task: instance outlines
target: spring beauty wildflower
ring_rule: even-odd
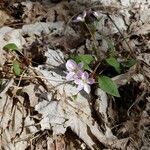
[[[91,18],[89,19],[93,21],[92,22],[96,21],[94,20],[99,18],[97,17],[99,16],[97,12],[92,10],[86,10],[85,12],[85,9],[82,13],[78,14],[78,16],[73,19],[72,22],[77,23],[81,22],[85,22],[87,21],[85,20]]]
[[[86,11],[83,11],[82,15],[80,15],[76,18],[76,22],[84,22],[85,20],[86,15],[87,15]]]
[[[73,23],[85,22],[85,18],[87,14],[87,13],[88,12],[84,11],[81,13],[77,15],[79,16],[74,17],[72,20]]]
[[[83,70],[83,63],[81,63],[77,64],[74,60],[69,59],[66,63],[66,67],[68,71],[68,72],[66,76],[66,80],[70,81],[74,81],[74,83],[78,85],[77,89],[79,90],[77,91],[81,91],[82,89],[89,94],[91,90],[91,89],[90,85],[96,82],[95,81],[95,80],[89,76],[88,72],[84,71]]]
[[[75,79],[80,77],[82,75],[83,69],[82,71],[83,65],[83,63],[81,63],[77,64],[75,61],[70,59],[70,60],[67,61],[66,66],[66,67],[69,72],[67,74],[66,78],[68,81],[75,80]]]
[[[87,72],[83,72],[81,76],[82,77],[74,80],[74,82],[79,86],[77,87],[78,91],[81,91],[83,89],[85,89],[83,90],[89,94],[91,90],[91,86],[90,85],[96,82],[95,81],[93,78],[90,78],[88,73]]]
[[[94,17],[98,18],[99,16],[97,12],[93,11],[93,13]]]

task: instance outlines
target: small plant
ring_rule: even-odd
[[[81,23],[88,32],[88,35],[89,33],[92,41],[92,51],[93,49],[94,53],[97,53],[97,47],[95,37],[96,30],[94,22],[98,21],[100,20],[99,16],[97,12],[90,9],[89,10],[85,10],[81,13],[79,14],[73,19],[72,20],[73,23],[79,23],[81,26]]]
[[[83,89],[88,93],[90,93],[91,90],[90,85],[94,83],[95,81],[94,79],[89,76],[88,72],[84,71],[83,68],[83,63],[81,63],[77,64],[75,61],[70,59],[70,60],[67,61],[66,66],[67,70],[69,71],[66,77],[67,80],[70,81],[75,81],[73,82],[79,86],[77,87],[78,91],[81,91]]]
[[[15,53],[15,58],[13,58],[12,63],[12,69],[15,76],[20,76],[22,71],[20,66],[21,66],[16,54]],[[13,52],[21,54],[21,50],[17,47],[17,45],[13,43],[10,43],[6,45],[2,48],[5,50],[12,53]]]
[[[99,73],[97,74],[95,73],[97,69],[99,66],[98,66],[92,72],[92,68],[90,66],[91,63],[95,60],[93,56],[89,55],[76,55],[70,57],[71,59],[67,61],[66,65],[67,64],[74,61],[74,65],[79,69],[75,69],[76,71],[68,73],[66,78],[68,81],[68,75],[69,77],[72,73],[75,78],[72,78],[72,81],[74,81],[74,83],[78,85],[78,91],[82,90],[83,89],[88,93],[90,93],[91,89],[90,86],[93,84],[97,84],[102,90],[111,95],[116,97],[120,97],[120,95],[117,86],[113,80],[108,76],[104,73],[103,74]],[[95,24],[93,24],[94,21],[98,21],[99,19],[98,13],[92,10],[87,10],[77,15],[77,17],[73,20],[71,21],[78,23],[78,22],[84,25],[88,31],[91,37],[93,44],[93,48],[91,48],[95,51],[96,57],[98,52],[97,49],[95,37],[96,29]],[[100,33],[104,39],[105,39],[108,44],[109,49],[110,53],[108,57],[103,61],[102,59],[102,63],[105,62],[106,67],[110,68],[110,65],[115,71],[115,73],[120,74],[122,73],[124,69],[129,68],[136,63],[134,62],[136,61],[132,60],[127,61],[120,63],[122,62],[118,62],[117,57],[116,50],[115,52],[115,47],[111,40],[110,40],[104,35]],[[99,65],[100,65],[101,62],[99,62]],[[70,70],[67,67],[68,71]],[[93,74],[95,75],[93,78]],[[90,73],[90,74],[88,73],[89,71]]]
[[[93,73],[89,73],[86,71],[85,70],[91,71],[92,70],[89,65],[95,59],[90,55],[78,55],[80,56],[75,56],[74,58],[77,62],[73,61],[75,60],[69,59],[66,63],[66,67],[68,71],[66,78],[69,81],[73,81],[77,86],[78,91],[81,91],[82,89],[89,94],[91,90],[91,85],[94,84],[98,83],[98,85],[101,89],[109,94],[114,95],[112,96],[120,97],[119,92],[117,88],[117,86],[112,80],[112,79],[106,76],[101,75],[97,75],[94,80],[91,74]],[[86,67],[83,66],[86,64]],[[97,82],[94,81],[97,80]],[[87,67],[88,65],[88,69]]]

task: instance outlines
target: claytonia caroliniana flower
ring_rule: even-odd
[[[93,10],[93,14],[97,19],[99,17],[98,13],[94,11]]]
[[[89,94],[91,90],[91,89],[90,85],[96,82],[95,81],[93,78],[90,78],[88,73],[82,70],[83,66],[83,64],[81,63],[77,64],[75,61],[70,59],[70,60],[67,61],[66,66],[66,67],[69,72],[67,74],[66,79],[69,81],[75,81],[73,82],[79,86],[77,87],[78,91],[81,91],[82,89]]]
[[[67,80],[72,81],[70,80],[75,80],[75,79],[80,77],[83,71],[82,70],[83,64],[81,63],[77,64],[75,61],[70,59],[70,60],[67,61],[66,66],[66,67],[69,72],[66,77]]]
[[[90,78],[88,73],[87,72],[83,72],[81,76],[81,78],[75,79],[74,83],[75,82],[78,86],[77,88],[80,92],[82,89],[85,89],[83,90],[89,94],[91,90],[91,89],[90,85],[96,82],[95,81],[93,78]]]
[[[86,15],[87,15],[86,11],[84,11],[81,16],[80,14],[76,19],[76,22],[84,22],[85,20]]]
[[[86,22],[87,18],[89,21],[89,19],[93,22],[96,20],[94,19],[98,19],[98,15],[99,16],[97,12],[90,9],[91,10],[84,10],[82,13],[78,14],[78,16],[73,19],[72,22],[76,23],[81,22]]]

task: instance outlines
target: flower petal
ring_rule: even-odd
[[[99,17],[98,13],[94,11],[93,14],[97,19]]]
[[[84,64],[82,63],[84,62],[82,62],[78,64],[78,68],[81,69],[82,69]]]
[[[76,79],[74,80],[75,84],[82,84],[82,80],[80,79]]]
[[[91,78],[89,78],[87,83],[90,84],[91,84],[95,83],[95,79]]]
[[[83,18],[85,18],[87,14],[87,12],[85,10],[83,13]]]
[[[76,77],[79,79],[82,78],[83,71],[82,70],[78,70],[76,73]]]
[[[89,94],[91,90],[91,89],[90,85],[86,84],[84,84],[84,91],[88,93]]]
[[[80,91],[84,88],[83,85],[79,84],[77,88],[78,91]]]
[[[87,72],[83,72],[82,74],[82,78],[83,80],[87,80],[89,78],[89,74]]]
[[[68,71],[72,71],[76,69],[77,68],[77,64],[73,59],[72,61],[71,59],[66,62],[66,67]]]
[[[69,72],[66,76],[66,80],[70,81],[75,79],[74,78],[75,73],[73,72]]]

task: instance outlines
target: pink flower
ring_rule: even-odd
[[[99,16],[97,12],[93,11],[93,13],[94,17],[98,18]]]
[[[91,89],[90,85],[96,82],[95,81],[93,78],[90,78],[88,73],[83,71],[82,68],[83,70],[83,63],[81,63],[77,64],[75,61],[70,59],[70,60],[67,61],[66,66],[66,67],[69,72],[67,74],[66,79],[70,81],[74,81],[74,83],[78,85],[77,89],[79,90],[77,91],[81,91],[82,89],[89,94],[91,90]]]
[[[83,89],[85,89],[83,90],[89,94],[91,90],[91,89],[90,85],[96,82],[95,81],[93,78],[90,78],[88,73],[87,72],[83,72],[81,76],[82,77],[74,80],[74,82],[78,85],[77,89],[80,91]]]
[[[75,23],[81,22],[85,22],[85,18],[87,14],[87,13],[88,12],[84,11],[83,12],[79,14],[76,18],[71,21]]]
[[[83,64],[81,63],[77,64],[75,61],[70,59],[70,60],[67,61],[66,66],[66,67],[69,72],[66,77],[67,80],[72,81],[70,80],[75,80],[75,79],[80,77],[82,75],[83,71],[82,72]]]
[[[84,22],[85,20],[86,15],[87,15],[86,11],[83,11],[82,15],[79,15],[76,19],[77,22]]]

